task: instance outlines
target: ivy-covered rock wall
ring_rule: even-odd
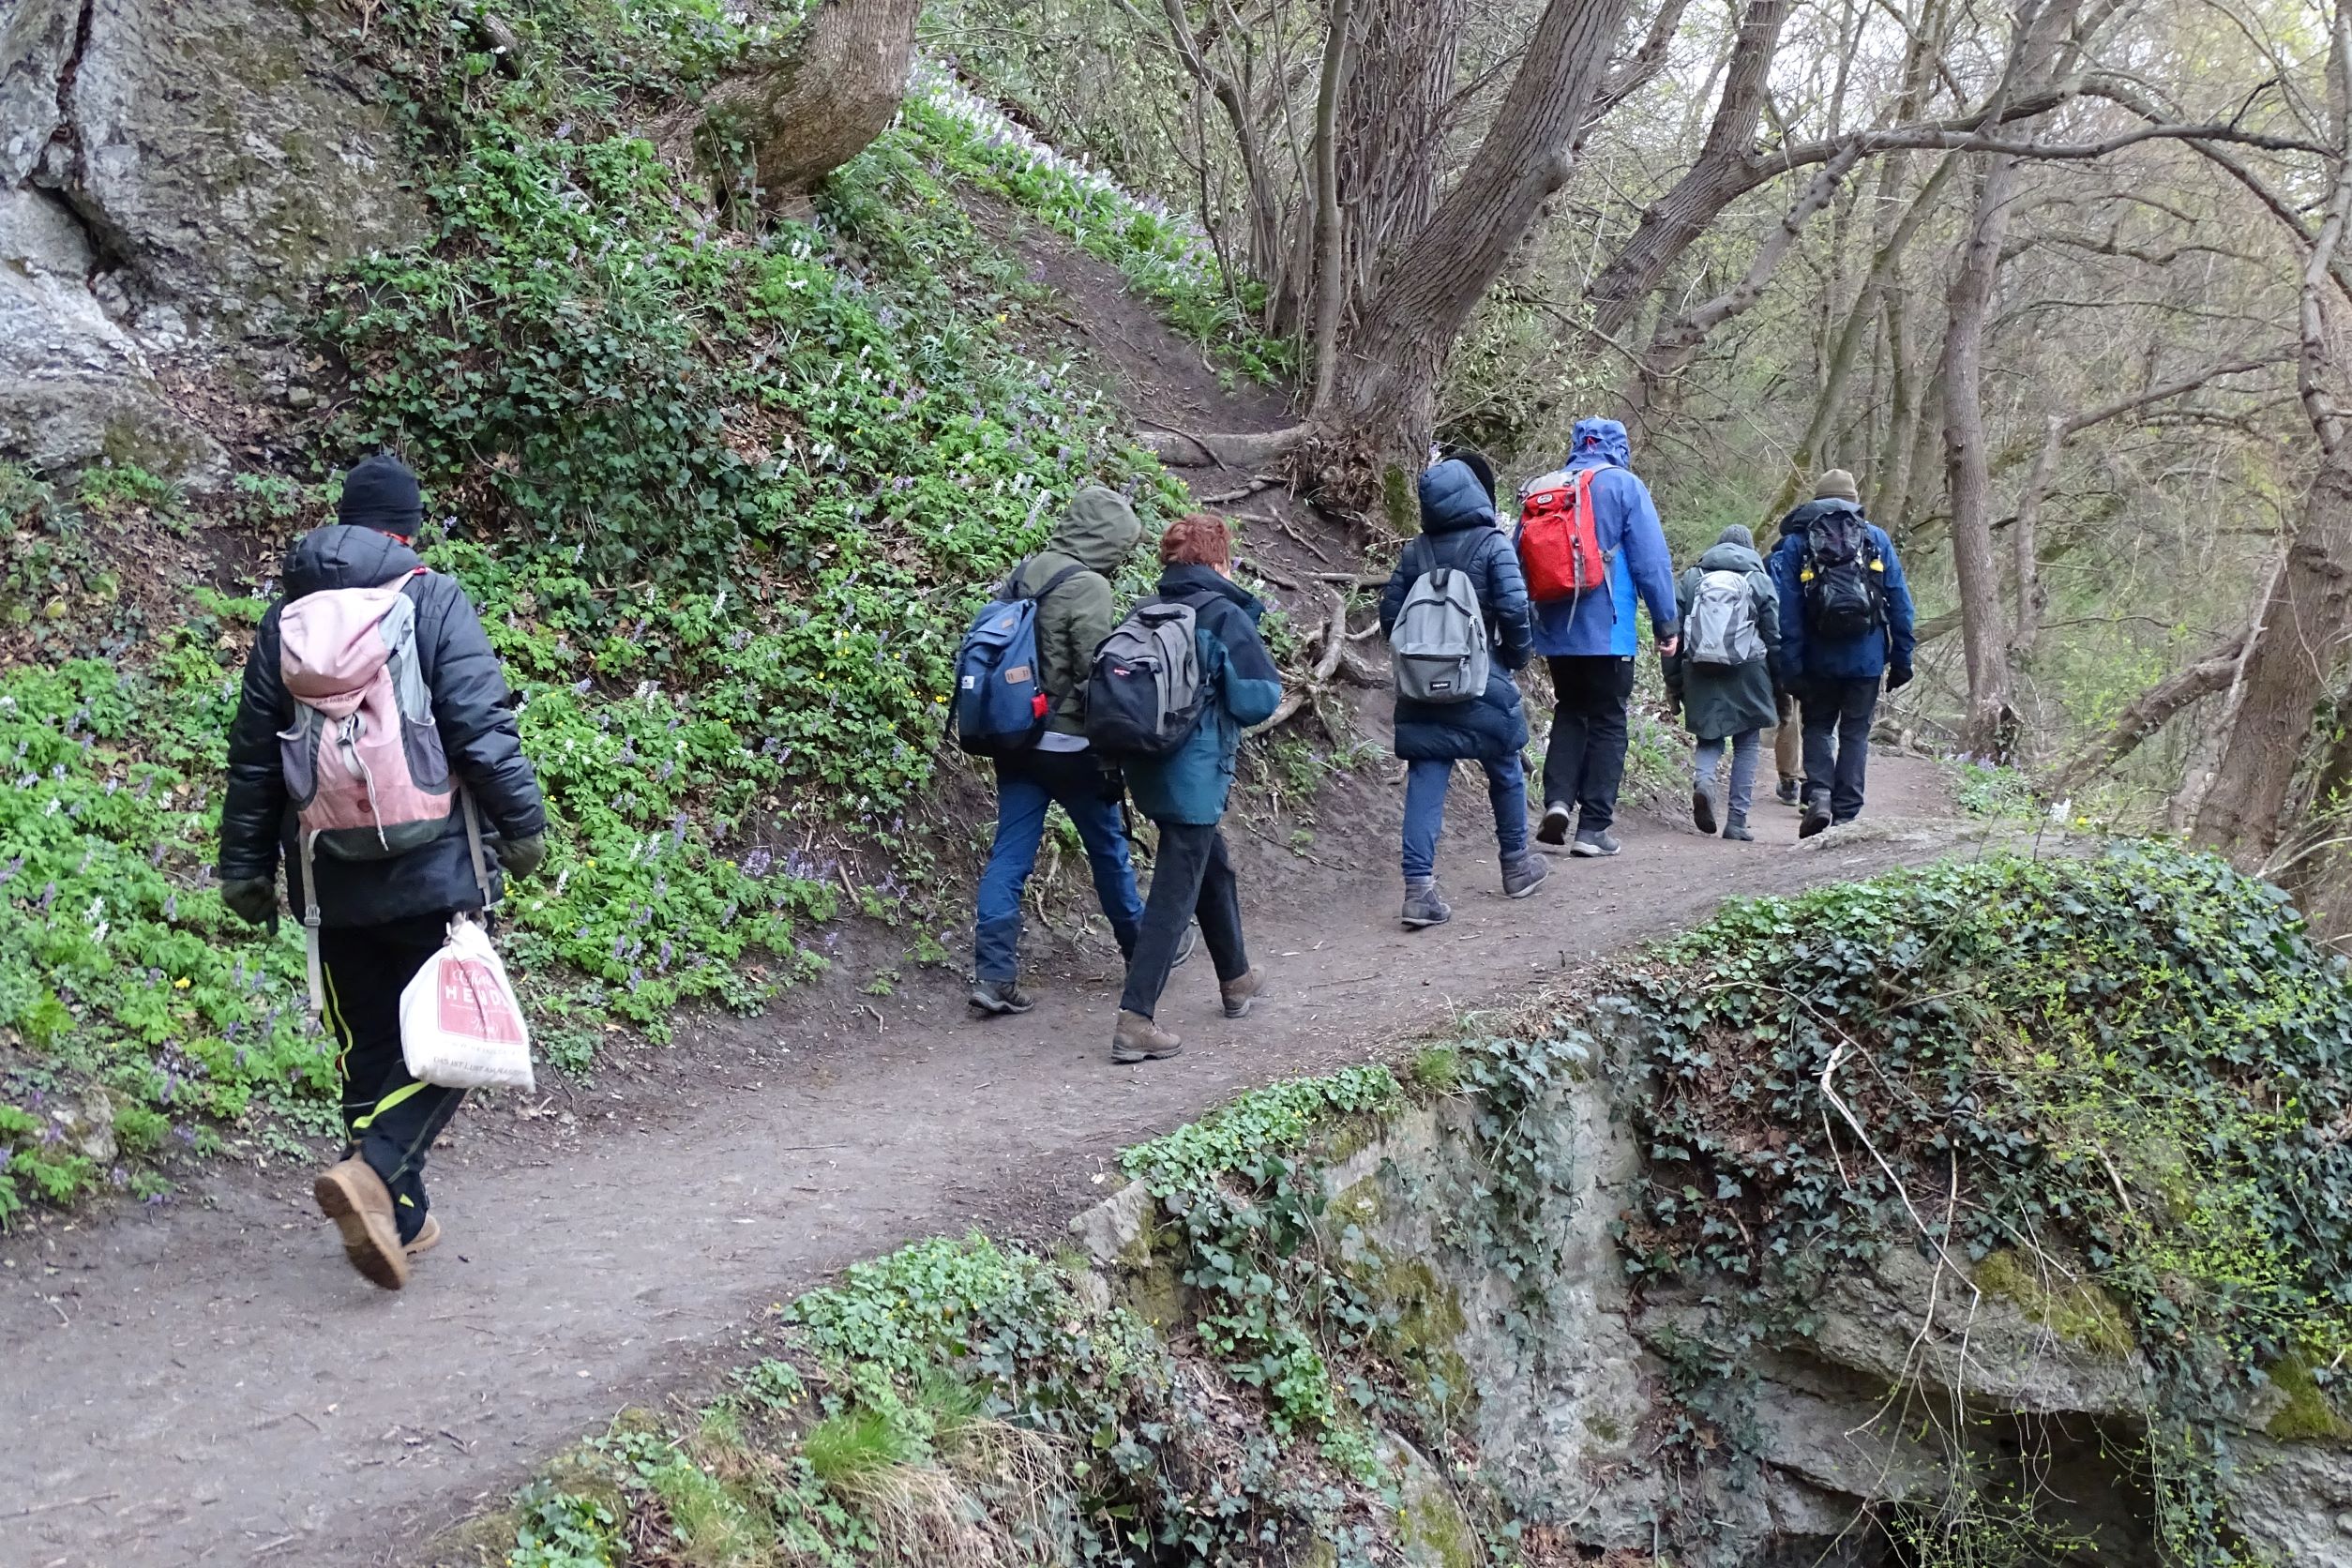
[[[1130,1184],[1074,1224],[1078,1251],[1053,1263],[972,1241],[911,1248],[778,1316],[769,1361],[703,1414],[699,1427],[631,1422],[567,1461],[590,1490],[531,1494],[599,1515],[586,1557],[532,1556],[552,1538],[528,1510],[481,1524],[449,1560],[795,1562],[965,1560],[1244,1564],[1673,1563],[1682,1568],[2319,1564],[2352,1557],[2352,1432],[2342,1378],[2352,1262],[2345,1236],[2352,986],[2274,890],[2173,847],[2129,845],[2050,860],[1996,857],[1730,908],[1684,938],[1410,1061],[1262,1091],[1125,1156]],[[696,1556],[716,1537],[678,1499],[707,1483],[724,1493],[747,1556]],[[839,1442],[851,1431],[883,1453],[845,1470]]]

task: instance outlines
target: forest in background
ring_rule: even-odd
[[[1377,511],[1422,441],[1477,442],[1518,478],[1557,464],[1580,413],[1623,415],[1678,548],[1696,549],[1730,521],[1767,527],[1823,468],[1848,467],[1904,556],[1922,602],[1922,680],[1894,704],[1893,723],[1943,750],[2018,768],[2061,815],[2187,834],[2286,882],[2333,928],[2346,913],[2340,844],[2352,748],[2341,722],[2352,504],[2339,451],[2346,309],[2345,15],[2329,5],[2045,0],[1980,9],[1939,0],[1622,4],[1580,0],[939,0],[922,21],[921,44],[1053,143],[1188,215],[1220,262],[1236,314],[1287,345],[1301,369],[1300,427],[1270,440],[1171,432],[1161,456],[1285,460],[1335,514]]]

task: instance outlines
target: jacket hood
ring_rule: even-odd
[[[1577,421],[1573,430],[1573,449],[1566,467],[1571,470],[1601,466],[1630,467],[1630,441],[1625,427],[1618,419],[1589,417]]]
[[[1193,565],[1181,565],[1165,567],[1158,585],[1158,592],[1167,598],[1212,595],[1226,599],[1247,613],[1254,624],[1262,613],[1265,607],[1255,596],[1210,567]]]
[[[1795,507],[1784,517],[1779,526],[1779,533],[1782,537],[1802,533],[1815,519],[1835,511],[1847,511],[1859,514],[1863,510],[1857,502],[1832,498],[1809,501]]]
[[[1423,533],[1433,535],[1451,533],[1495,523],[1493,501],[1470,464],[1458,459],[1449,459],[1432,467],[1419,479],[1419,497]]]
[[[1761,573],[1764,569],[1763,559],[1752,546],[1727,542],[1719,542],[1705,551],[1697,561],[1698,569],[1706,572],[1731,571],[1745,573]]]
[[[315,529],[297,543],[288,556],[282,576],[288,599],[324,590],[376,587],[418,570],[423,565],[411,547],[371,527],[336,524]]]
[[[1047,548],[1068,554],[1094,571],[1109,577],[1132,550],[1141,534],[1141,524],[1127,501],[1119,493],[1097,484],[1079,489]]]

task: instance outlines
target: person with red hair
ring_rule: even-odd
[[[1133,756],[1123,766],[1137,806],[1159,829],[1155,865],[1111,1043],[1114,1062],[1131,1063],[1177,1055],[1182,1039],[1154,1021],[1161,995],[1186,928],[1196,919],[1216,971],[1224,1017],[1243,1018],[1264,988],[1264,972],[1250,963],[1244,944],[1237,883],[1219,823],[1228,804],[1243,731],[1273,716],[1281,699],[1280,676],[1257,629],[1263,603],[1231,580],[1231,540],[1224,520],[1198,512],[1176,520],[1161,537],[1157,602],[1184,604],[1193,610],[1200,686],[1206,698],[1198,725],[1181,746],[1165,756]]]

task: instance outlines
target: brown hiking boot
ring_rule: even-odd
[[[323,1214],[338,1226],[349,1261],[368,1281],[391,1291],[403,1288],[409,1274],[408,1257],[399,1240],[392,1196],[382,1180],[365,1161],[354,1155],[322,1173],[314,1182],[314,1197]]]
[[[1249,1012],[1254,1003],[1265,990],[1266,977],[1262,968],[1253,967],[1231,981],[1219,983],[1225,1017],[1230,1019],[1243,1018]]]
[[[1183,1049],[1180,1038],[1157,1027],[1152,1019],[1134,1012],[1122,1010],[1118,1016],[1111,1048],[1112,1059],[1116,1063],[1128,1064],[1175,1056]]]
[[[413,1259],[428,1252],[439,1244],[442,1238],[441,1229],[436,1218],[429,1214],[415,1237],[406,1244],[403,1249],[407,1257]]]

